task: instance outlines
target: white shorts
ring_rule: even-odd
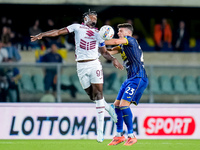
[[[77,72],[79,79],[80,82],[83,88],[84,89],[88,88],[91,84],[103,84],[103,72],[101,62],[97,59],[92,61],[86,62],[77,62]]]

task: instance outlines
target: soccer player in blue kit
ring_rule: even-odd
[[[115,55],[113,54],[121,53],[124,65],[127,71],[127,78],[122,85],[120,89],[117,97],[114,103],[118,121],[116,124],[117,126],[117,134],[113,139],[108,145],[116,145],[120,143],[125,141],[125,138],[123,134],[123,121],[124,121],[127,127],[128,131],[128,138],[125,143],[126,144],[123,145],[130,146],[137,142],[137,140],[134,134],[133,133],[133,122],[132,120],[133,116],[130,108],[130,104],[132,103],[136,105],[138,105],[140,99],[144,91],[148,84],[148,80],[144,65],[143,53],[141,48],[136,39],[132,37],[133,32],[133,28],[131,24],[128,23],[118,24],[118,33],[119,39],[113,39],[105,41],[106,46],[107,45],[119,45],[117,46],[107,50],[109,50],[110,54]]]

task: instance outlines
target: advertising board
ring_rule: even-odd
[[[82,139],[96,139],[96,132],[97,126],[95,104],[93,103],[30,103],[5,103],[0,105],[0,139]],[[130,105],[133,113],[133,127],[136,137],[140,139],[200,139],[200,104],[139,104],[139,106]],[[116,133],[116,126],[107,112],[105,114],[104,125],[105,139],[111,139]],[[126,137],[126,127],[124,124],[124,131]]]

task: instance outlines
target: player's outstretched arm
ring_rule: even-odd
[[[121,52],[121,48],[118,46],[111,48],[107,48],[108,52],[112,55],[113,55],[117,54]]]
[[[104,58],[108,60],[111,60],[113,64],[115,67],[116,68],[120,70],[123,70],[123,67],[116,58],[111,55],[107,50],[105,46],[101,47],[99,47],[99,51]]]
[[[58,29],[48,31],[46,32],[39,33],[38,35],[32,36],[31,34],[30,38],[31,36],[31,42],[35,42],[34,41],[42,39],[44,37],[55,37],[56,36],[68,34],[68,30],[65,28],[61,28],[63,29],[60,29],[56,30]]]
[[[105,45],[116,45],[123,44],[127,44],[127,40],[124,38],[121,38],[117,39],[113,39],[107,40],[105,41]]]

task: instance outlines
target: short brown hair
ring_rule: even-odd
[[[124,23],[122,24],[118,24],[117,28],[126,28],[130,30],[131,32],[132,30],[132,34],[134,30],[132,25],[129,23]]]

